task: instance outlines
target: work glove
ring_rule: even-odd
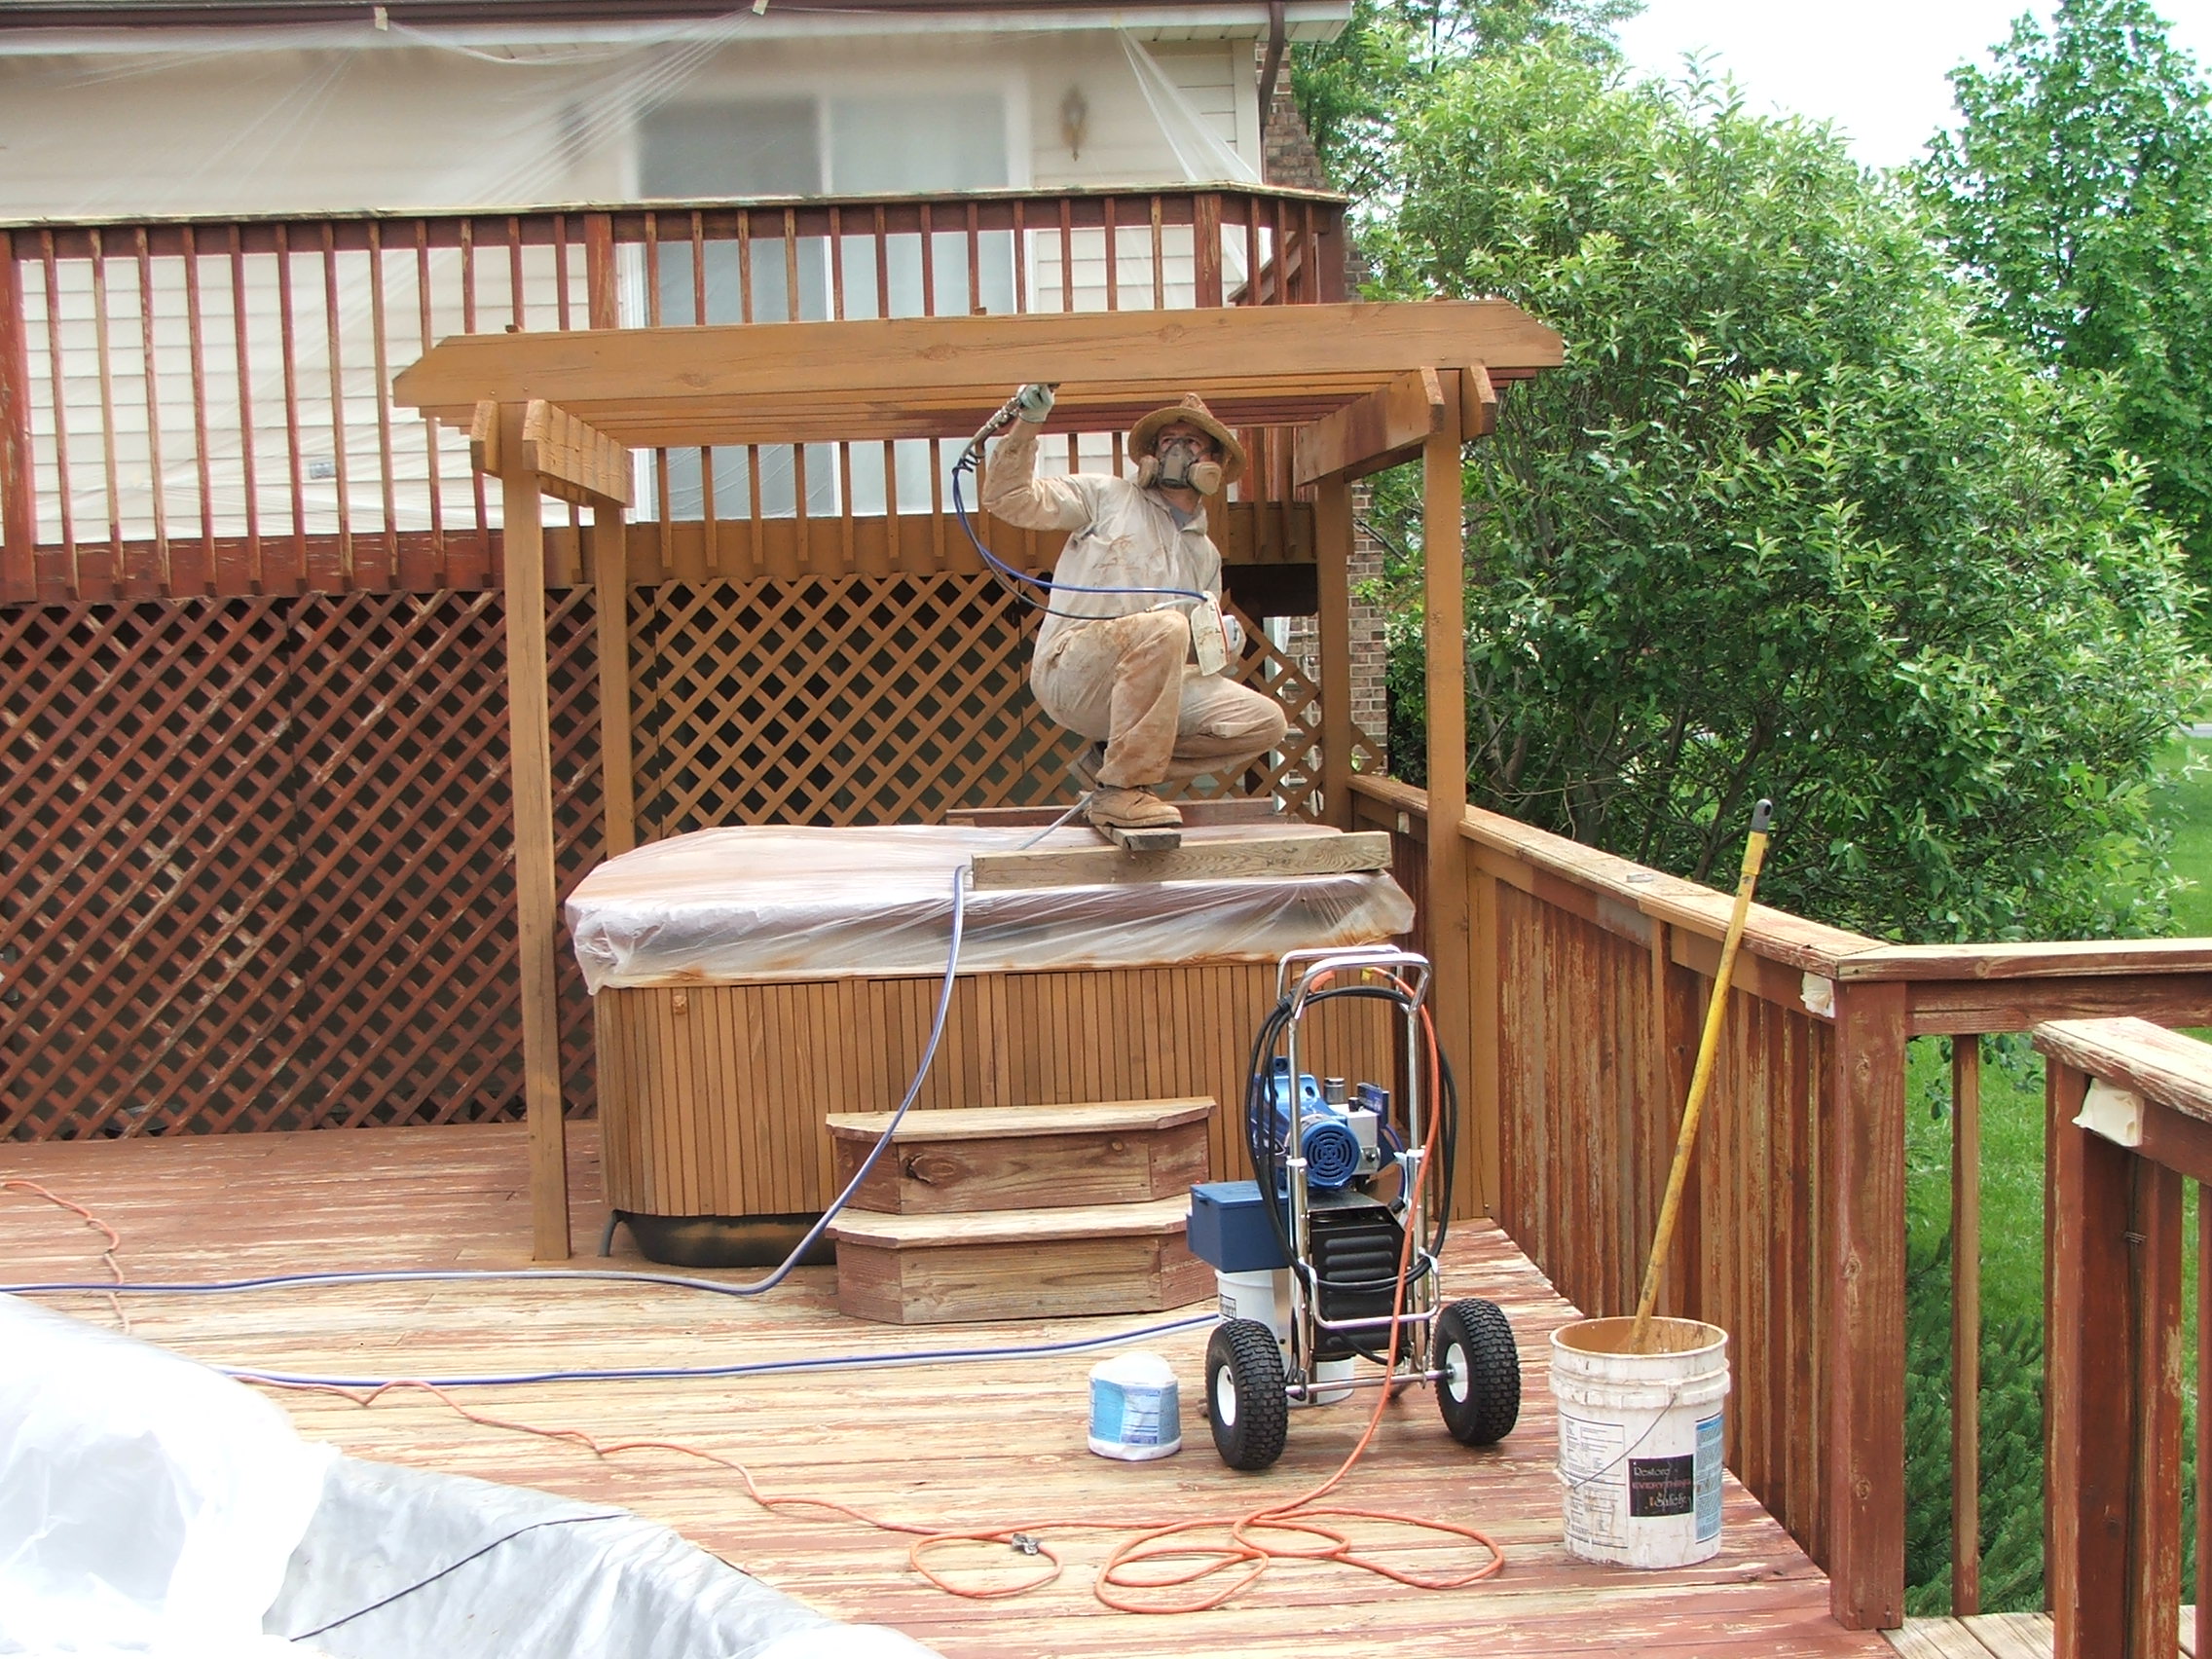
[[[1244,641],[1244,634],[1240,623],[1235,615],[1225,610],[1220,617],[1229,660],[1233,665],[1241,657]]]
[[[1042,424],[1049,416],[1054,404],[1053,388],[1048,384],[1033,383],[1023,387],[1015,393],[1013,402],[1016,415],[1026,423]]]

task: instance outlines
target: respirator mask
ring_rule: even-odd
[[[1219,462],[1206,458],[1204,444],[1198,438],[1178,435],[1162,442],[1155,456],[1145,458],[1138,466],[1139,487],[1187,488],[1206,497],[1220,492],[1224,481],[1224,469]]]

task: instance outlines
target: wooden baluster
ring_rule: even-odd
[[[451,569],[443,520],[442,476],[437,423],[426,419],[422,421],[427,462],[428,506],[432,552],[429,585],[443,589],[451,584]],[[419,344],[426,351],[434,337],[427,222],[416,221],[415,253]]]
[[[101,447],[108,524],[107,577],[97,597],[114,598],[126,591],[118,466],[116,453],[117,429],[104,247],[100,231],[90,232],[90,258],[101,420]]]
[[[306,540],[302,425],[299,401],[291,259],[286,226],[275,226],[280,342],[290,490],[292,562],[281,591],[299,593],[305,585],[308,573],[308,556]]]
[[[1953,1616],[1970,1616],[1980,1611],[1980,1581],[1978,1436],[1980,1308],[1979,1235],[1980,1091],[1980,1038],[1975,1035],[1957,1035],[1953,1040],[1952,1272],[1952,1556],[1951,1609]]]
[[[18,240],[25,234],[0,231],[0,600],[24,603],[37,597],[35,551],[37,533],[30,413],[31,405],[26,314]],[[51,312],[54,299],[50,289],[47,302]]]
[[[76,598],[82,590],[83,579],[75,532],[69,450],[69,422],[61,339],[61,293],[55,242],[52,231],[40,231],[39,241],[44,285],[49,379],[54,417],[56,488],[64,564],[63,596]]]
[[[154,288],[150,243],[146,228],[141,224],[135,232],[137,280],[142,358],[141,377],[145,402],[148,470],[154,536],[154,566],[151,571],[139,577],[134,585],[151,584],[155,592],[166,598],[171,594],[172,569],[166,520],[166,497],[162,437],[162,405],[159,385]]]
[[[464,218],[458,223],[458,238],[461,256],[460,283],[463,333],[477,333],[474,221]],[[486,482],[482,474],[471,472],[472,501],[475,518],[475,547],[488,550],[491,544]],[[469,572],[476,580],[488,579],[488,567],[479,567]]]
[[[341,335],[334,226],[326,221],[322,227],[322,261],[330,411],[338,537],[338,567],[335,583],[342,592],[353,586],[354,562],[350,529],[349,476],[341,354]]]
[[[670,499],[670,463],[667,448],[656,446],[653,452],[659,573],[664,579],[674,573],[675,560],[672,509]],[[659,215],[648,211],[645,217],[645,243],[646,325],[652,329],[664,326],[661,276]]]
[[[208,451],[209,426],[206,390],[203,319],[196,232],[189,223],[179,228],[184,282],[188,354],[193,402],[192,424],[195,471],[200,510],[200,543],[191,576],[172,569],[172,581],[178,593],[203,594],[221,591],[216,570],[211,487],[211,465]]]
[[[713,448],[701,445],[696,451],[701,482],[703,563],[686,559],[682,573],[687,580],[698,581],[710,575],[728,575],[720,562],[717,524]],[[692,284],[693,324],[703,326],[708,323],[707,276],[703,214],[695,209],[688,216]]]

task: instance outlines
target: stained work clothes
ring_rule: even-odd
[[[991,451],[979,497],[987,511],[1017,528],[1071,532],[1054,572],[1049,613],[1042,621],[1029,680],[1041,706],[1060,724],[1107,746],[1098,781],[1111,789],[1149,787],[1207,774],[1231,776],[1283,740],[1288,723],[1279,704],[1224,677],[1201,675],[1190,661],[1190,602],[1156,593],[1070,591],[1085,588],[1173,588],[1221,595],[1221,558],[1206,533],[1203,512],[1181,526],[1162,496],[1119,478],[1086,474],[1040,478],[1034,471],[1038,426],[1018,421]]]

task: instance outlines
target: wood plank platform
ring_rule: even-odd
[[[2050,1659],[2054,1646],[2053,1620],[2048,1612],[1985,1614],[1961,1618],[1909,1618],[1901,1630],[1886,1634],[1893,1650],[1908,1659]],[[2183,1607],[2179,1659],[2195,1659],[2194,1606]]]
[[[1146,1340],[1184,1379],[1184,1453],[1154,1463],[1112,1463],[1087,1452],[1088,1354],[940,1367],[681,1381],[540,1383],[466,1394],[475,1410],[610,1437],[682,1440],[744,1461],[769,1493],[825,1494],[891,1518],[952,1529],[1041,1523],[1068,1568],[1050,1589],[997,1604],[945,1597],[907,1570],[905,1541],[844,1520],[763,1514],[728,1471],[658,1450],[600,1459],[577,1447],[478,1426],[413,1391],[363,1408],[330,1394],[276,1392],[305,1433],[364,1456],[439,1468],[632,1507],[828,1613],[902,1629],[953,1659],[1146,1659],[1235,1651],[1251,1659],[1435,1654],[1888,1655],[1884,1640],[1831,1622],[1825,1578],[1733,1479],[1726,1485],[1723,1552],[1696,1567],[1643,1574],[1572,1561],[1562,1549],[1554,1415],[1545,1382],[1549,1332],[1574,1314],[1493,1226],[1461,1226],[1446,1250],[1446,1295],[1485,1295],[1506,1308],[1523,1349],[1527,1400],[1519,1427],[1497,1448],[1474,1453],[1451,1443],[1425,1392],[1401,1399],[1337,1501],[1443,1516],[1489,1531],[1509,1554],[1500,1575],[1463,1591],[1425,1593],[1334,1565],[1285,1564],[1223,1609],[1193,1616],[1110,1612],[1089,1592],[1096,1567],[1120,1533],[1053,1530],[1055,1518],[1118,1528],[1250,1509],[1298,1494],[1332,1471],[1360,1435],[1371,1396],[1295,1415],[1285,1457],[1264,1476],[1234,1474],[1214,1457],[1198,1395],[1204,1328]],[[301,1270],[528,1265],[526,1146],[519,1124],[0,1146],[0,1175],[30,1178],[104,1216],[122,1235],[121,1264],[134,1278],[187,1279]],[[136,1333],[203,1360],[363,1377],[750,1362],[831,1353],[871,1355],[1110,1335],[1160,1321],[1128,1316],[911,1330],[841,1318],[827,1270],[803,1270],[772,1296],[745,1303],[642,1286],[434,1283],[129,1302]],[[100,1240],[75,1218],[31,1197],[0,1192],[0,1258],[6,1277],[98,1278]],[[578,1238],[596,1238],[602,1218],[595,1125],[578,1123],[570,1134]],[[1353,1523],[1365,1545],[1416,1568],[1444,1574],[1468,1560],[1459,1549]],[[1026,1576],[1028,1563],[980,1553],[977,1583]],[[45,1299],[100,1323],[113,1321],[104,1298]],[[618,1265],[643,1267],[623,1241]]]

